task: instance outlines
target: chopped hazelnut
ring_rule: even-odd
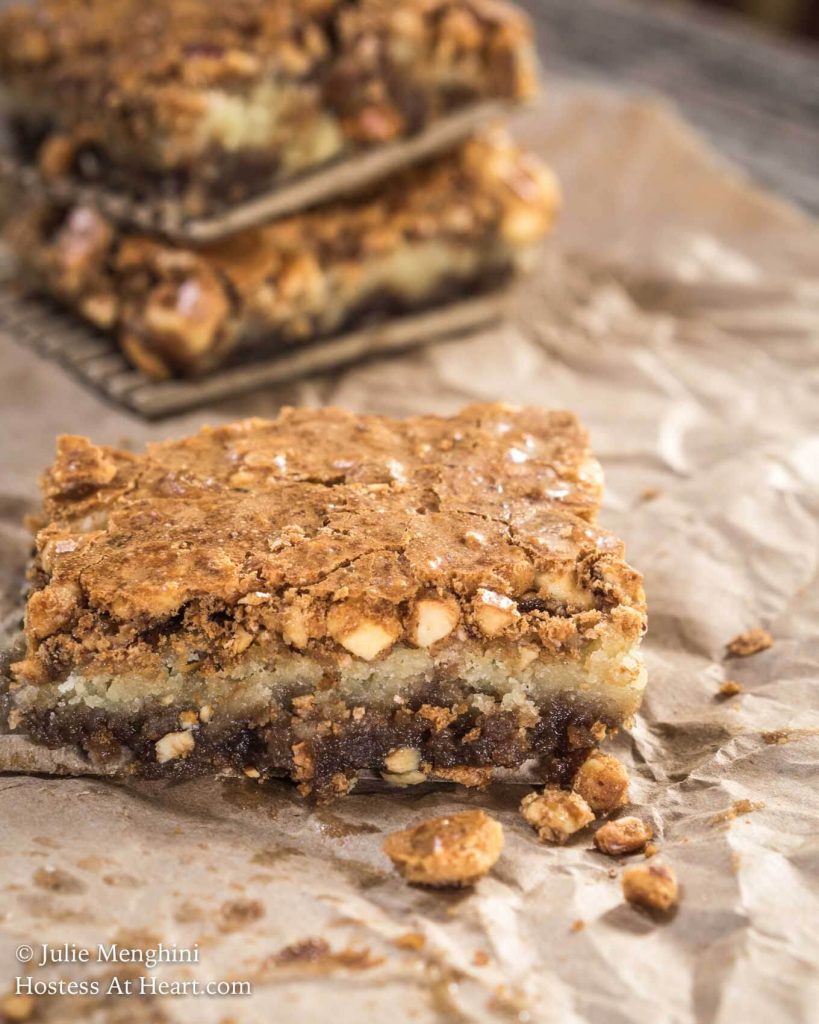
[[[408,882],[436,887],[463,886],[474,884],[490,870],[500,855],[503,845],[503,832],[499,823],[482,811],[476,810],[428,820],[416,826],[389,835],[384,843],[384,851],[399,872]]]
[[[155,743],[156,758],[158,763],[164,763],[175,758],[186,758],[194,748],[195,742],[192,732],[186,731],[167,733]]]
[[[596,831],[594,837],[595,844],[600,851],[610,856],[618,856],[636,852],[644,848],[653,835],[652,827],[637,817],[625,817],[617,820],[607,822]]]
[[[520,614],[514,601],[507,597],[490,590],[481,588],[478,593],[475,603],[475,619],[480,629],[486,636],[493,637],[501,633],[518,618]]]
[[[625,899],[630,903],[653,910],[667,911],[677,904],[679,896],[679,889],[675,873],[669,866],[661,864],[643,864],[625,869],[622,878],[622,888]]]
[[[333,606],[328,615],[328,630],[331,636],[351,653],[367,661],[373,660],[389,648],[396,640],[401,632],[401,625],[395,618],[385,616],[382,620],[358,615],[347,605],[341,604]]]
[[[213,710],[212,705],[206,704],[199,708],[199,718],[202,723],[207,723],[213,718]]]
[[[609,812],[622,806],[627,802],[629,779],[625,767],[617,758],[599,751],[594,751],[578,771],[573,782],[573,789],[582,796],[594,812]]]
[[[732,680],[726,680],[718,687],[718,695],[722,697],[729,697],[738,695],[743,691],[743,687],[739,682]]]
[[[541,794],[531,793],[524,798],[520,806],[521,813],[528,823],[536,830],[541,841],[562,844],[573,834],[594,820],[594,816],[587,802],[579,794],[556,788],[546,788]]]
[[[420,753],[418,749],[410,747],[403,747],[395,749],[389,753],[385,760],[384,765],[386,771],[390,773],[400,774],[417,770],[420,763]]]
[[[445,600],[435,599],[424,599],[419,601],[415,607],[410,626],[410,637],[415,645],[421,647],[428,647],[449,635],[457,625],[459,618],[459,611],[457,603],[452,599]]]

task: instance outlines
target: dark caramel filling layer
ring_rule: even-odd
[[[209,774],[249,774],[254,777],[289,776],[306,792],[322,799],[348,791],[360,771],[388,772],[387,757],[399,748],[417,751],[420,770],[433,779],[437,774],[470,784],[467,771],[459,780],[458,769],[516,768],[532,758],[540,762],[548,780],[567,784],[605,731],[600,727],[615,728],[619,723],[593,703],[566,695],[541,708],[535,721],[531,711],[495,710],[486,712],[463,705],[427,705],[366,710],[356,716],[351,709],[338,705],[330,712],[302,697],[295,708],[277,710],[269,721],[197,722],[189,731],[193,744],[181,755],[159,762],[156,745],[166,736],[184,732],[179,722],[186,709],[155,706],[132,715],[91,708],[83,705],[25,712],[17,728],[50,747],[73,746],[99,765],[129,756],[128,772],[147,778],[178,778]]]

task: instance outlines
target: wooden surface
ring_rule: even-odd
[[[808,209],[819,214],[819,49],[785,41],[758,30],[739,18],[710,14],[698,8],[667,4],[653,0],[517,0],[536,21],[540,50],[547,71],[660,93],[674,101],[681,113],[710,139],[723,154],[747,170],[755,180]]]

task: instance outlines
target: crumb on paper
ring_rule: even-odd
[[[739,816],[748,814],[765,808],[765,802],[755,802],[746,798],[735,801],[727,808],[713,816],[710,820],[710,824],[719,824],[729,822],[736,819]]]
[[[485,875],[497,861],[503,847],[503,831],[501,825],[483,811],[475,810],[427,820],[413,827],[390,834],[384,842],[383,850],[407,882],[435,887],[464,886],[473,884]]]
[[[575,919],[570,926],[570,930],[572,933],[576,933],[585,929],[586,925],[585,921],[581,919]]]
[[[644,855],[647,860],[655,856],[656,856],[659,851],[658,845],[652,842],[646,844],[644,851]]]
[[[743,692],[744,688],[741,683],[735,680],[726,680],[719,686],[717,694],[718,697],[727,698],[738,695]]]
[[[265,910],[261,902],[257,900],[239,898],[224,902],[219,909],[218,916],[220,930],[225,932],[236,931],[258,920],[264,916]]]
[[[479,949],[474,954],[472,960],[473,965],[480,967],[486,966],[490,962],[490,958],[488,954],[485,950]]]
[[[397,948],[417,951],[423,948],[426,942],[425,936],[421,932],[413,931],[409,931],[399,936],[394,940],[394,944]]]
[[[761,737],[764,743],[770,745],[781,745],[787,743],[791,738],[791,734],[789,730],[785,729],[779,729],[762,732]]]
[[[671,867],[661,864],[643,865],[626,868],[622,877],[622,888],[625,899],[631,904],[652,910],[665,911],[669,910],[677,904],[679,897],[679,889],[675,873]]]
[[[593,811],[605,813],[616,809],[624,805],[628,799],[629,778],[625,766],[614,756],[595,750],[580,768],[575,776],[572,787],[586,802]]]
[[[656,486],[647,486],[640,493],[639,498],[641,502],[650,502],[660,497],[664,493],[662,489]]]
[[[731,657],[746,657],[754,655],[769,648],[773,645],[773,638],[767,630],[760,628],[754,628],[738,635],[731,640],[726,646],[727,655]]]
[[[580,794],[553,787],[546,787],[541,794],[531,793],[524,797],[520,805],[520,812],[526,821],[537,831],[539,839],[545,843],[564,844],[569,837],[583,828],[594,820],[594,814],[585,799]]]
[[[7,996],[0,1001],[0,1012],[4,1021],[17,1023],[27,1021],[33,1016],[35,1009],[35,1000],[33,996],[26,994],[13,994]]]
[[[607,822],[596,831],[594,837],[594,842],[599,851],[610,856],[619,856],[637,852],[644,849],[653,835],[653,829],[649,824],[636,817],[630,816]]]
[[[277,953],[267,959],[266,967],[280,969],[293,968],[316,974],[328,973],[338,969],[357,971],[369,970],[384,963],[384,958],[373,955],[368,947],[349,947],[335,952],[325,939],[311,937],[293,943],[284,947]]]

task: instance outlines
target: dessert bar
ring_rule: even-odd
[[[2,99],[21,157],[37,160],[46,178],[73,178],[124,190],[132,195],[181,199],[191,214],[236,203],[313,169],[375,146],[414,136],[454,112],[487,100],[519,100],[535,92],[536,78],[530,26],[523,15],[500,0],[352,0],[233,0],[229,3],[184,0],[41,0],[32,4],[18,4],[0,16],[0,85]]]
[[[248,420],[130,453],[62,436],[55,463],[45,475],[26,615],[27,652],[13,667],[10,726],[47,746],[73,748],[98,764],[149,777],[203,773],[288,776],[320,798],[348,792],[360,771],[378,772],[397,786],[438,778],[483,786],[497,767],[514,768],[536,757],[547,779],[566,783],[606,733],[633,716],[646,681],[638,647],[646,625],[641,576],[624,562],[622,542],[593,523],[601,498],[601,475],[583,430],[572,414],[494,405],[474,405],[451,417],[423,416],[398,420],[328,409],[285,409],[276,421]]]
[[[558,205],[558,188],[551,173],[499,132],[466,142],[456,152],[405,171],[357,199],[320,206],[199,249],[180,247],[156,238],[120,229],[92,208],[33,204],[17,217],[6,233],[36,286],[62,301],[96,326],[115,335],[128,360],[154,377],[197,374],[226,362],[330,336],[393,315],[426,308],[497,287],[550,228]]]

